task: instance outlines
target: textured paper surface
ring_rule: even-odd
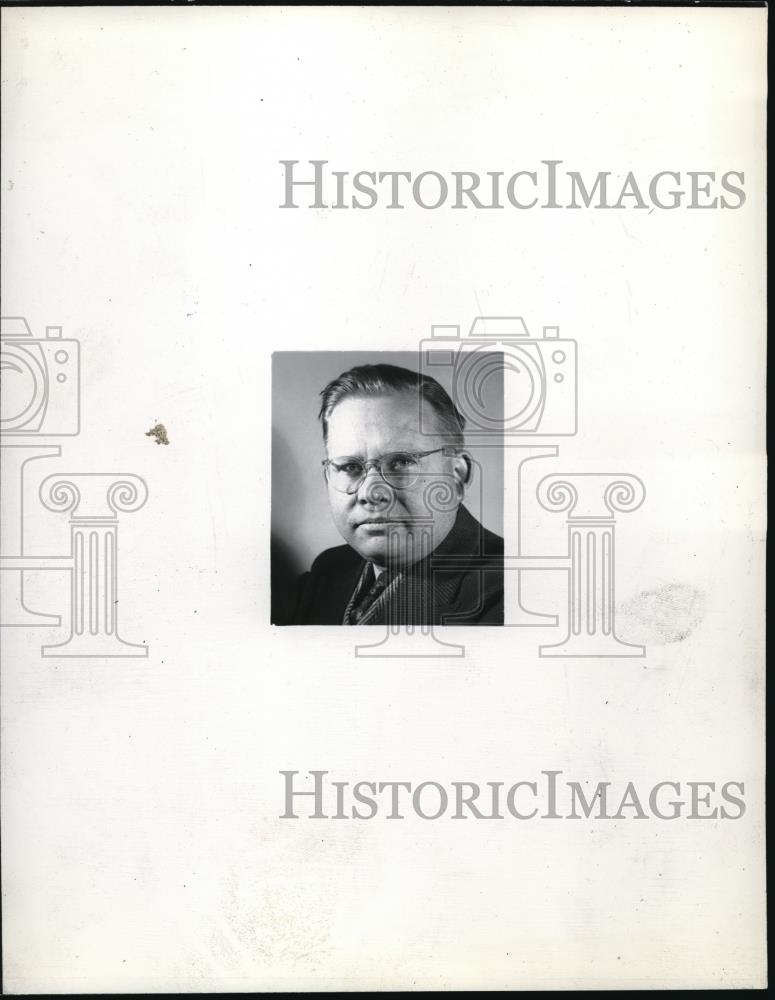
[[[40,484],[53,474],[115,474],[129,483],[120,516],[117,591],[108,594],[124,642],[147,646],[147,656],[41,656],[69,636],[71,570],[53,563],[3,572],[4,581],[23,577],[26,607],[62,622],[2,629],[3,977],[6,992],[273,990],[752,987],[765,985],[763,627],[765,274],[764,195],[765,10],[757,9],[499,9],[4,9],[3,14],[3,315],[26,318],[36,339],[52,324],[80,343],[80,434],[48,439],[62,454],[29,462],[23,491],[3,495],[4,558],[67,558],[71,532],[112,533],[103,521],[70,528],[67,497],[43,506]],[[642,658],[544,658],[538,648],[563,637],[549,628],[448,629],[442,638],[465,646],[464,658],[356,657],[354,643],[375,640],[369,629],[270,626],[271,354],[277,351],[415,351],[434,323],[469,326],[476,316],[523,316],[532,333],[552,324],[579,345],[579,430],[554,457],[526,464],[527,554],[564,553],[566,515],[537,511],[535,487],[550,472],[629,473],[645,485],[644,504],[617,520],[616,597],[620,638],[647,647]],[[422,210],[283,209],[283,160],[328,159],[328,170],[534,171],[548,159],[586,175],[744,171],[745,205],[731,210]],[[284,819],[283,771],[316,769],[339,781],[537,781],[550,769],[590,789],[601,780],[646,791],[662,781],[717,783],[744,782],[745,814],[736,819],[619,819],[387,820]],[[522,594],[537,611],[560,613],[565,597],[556,573],[531,573]],[[515,483],[506,479],[506,545],[515,543]],[[20,453],[3,447],[4,477]],[[163,423],[169,445],[146,434]]]

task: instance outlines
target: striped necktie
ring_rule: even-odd
[[[350,611],[350,620],[352,624],[357,625],[362,621],[373,604],[385,590],[391,579],[390,574],[385,570],[374,580],[375,573],[373,565],[369,564],[368,579],[372,579],[371,585],[365,584],[367,588],[356,601]]]

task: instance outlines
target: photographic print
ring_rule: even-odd
[[[7,995],[177,993],[762,989],[766,987],[765,718],[766,7],[760,3],[437,6],[53,6],[2,3],[2,325],[0,329],[0,584],[3,990]]]

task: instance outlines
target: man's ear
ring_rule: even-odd
[[[453,471],[456,479],[465,493],[465,488],[470,484],[473,473],[473,460],[469,453],[465,451],[461,451],[455,455],[453,465]]]

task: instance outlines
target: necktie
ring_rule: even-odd
[[[378,578],[375,579],[368,588],[355,603],[350,612],[351,624],[359,624],[363,619],[373,604],[385,590],[390,581],[388,571],[383,571]],[[372,577],[375,576],[373,566],[370,565],[369,570]]]

